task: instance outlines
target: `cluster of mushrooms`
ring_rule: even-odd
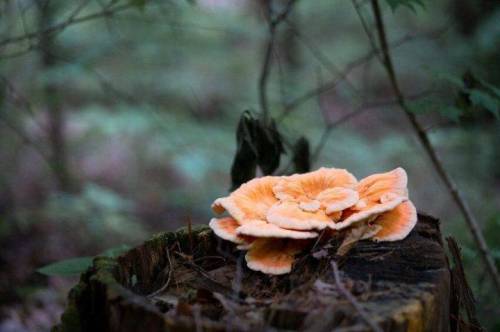
[[[306,248],[321,233],[334,234],[341,231],[348,237],[354,235],[358,239],[370,239],[374,241],[397,241],[405,238],[416,224],[417,220],[416,209],[408,197],[407,182],[407,175],[404,169],[398,168],[388,172],[371,175],[359,181],[345,169],[321,168],[312,172],[287,176],[267,176],[254,179],[242,185],[228,196],[216,199],[212,205],[212,209],[217,215],[227,212],[229,216],[220,218],[213,218],[209,224],[214,233],[222,239],[236,243],[239,250],[248,250],[245,257],[248,267],[253,270],[276,275],[290,272],[296,255]]]

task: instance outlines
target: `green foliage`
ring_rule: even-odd
[[[78,275],[84,272],[92,265],[93,257],[77,257],[56,262],[45,266],[38,269],[37,272],[49,276],[58,276],[62,277],[73,276]]]
[[[85,257],[79,257],[67,259],[52,263],[37,269],[37,272],[49,276],[54,276],[65,277],[78,275],[86,271],[92,265],[94,257],[87,256]],[[116,258],[132,248],[127,245],[123,244],[113,248],[108,249],[102,253],[97,256],[103,256],[111,258]]]
[[[144,11],[147,1],[148,0],[129,0],[131,4],[141,11]]]
[[[459,108],[454,106],[446,105],[444,101],[438,99],[432,98],[420,99],[422,100],[414,101],[409,103],[410,111],[416,114],[437,113],[446,118],[452,121],[457,122],[464,111]]]
[[[48,200],[45,210],[48,216],[60,222],[70,223],[77,227],[81,227],[94,238],[98,238],[102,240],[109,236],[118,237],[126,241],[136,241],[146,237],[146,232],[130,213],[133,208],[133,203],[112,190],[92,183],[87,183],[83,188],[80,193],[76,194],[59,193],[51,195]]]
[[[491,95],[486,92],[476,89],[472,89],[474,90],[470,90],[470,99],[473,105],[477,107],[482,108],[490,112],[498,119],[500,119],[500,98]]]
[[[435,98],[426,98],[410,103],[410,109],[414,114],[437,113],[457,123],[462,117],[473,116],[482,111],[488,112],[494,115],[496,119],[500,119],[500,89],[493,85],[477,78],[468,71],[462,77],[449,73],[440,72],[434,76],[438,79],[445,82],[456,89],[455,105],[449,105],[446,101]]]
[[[400,6],[402,6],[406,7],[410,9],[414,12],[420,7],[421,8],[425,8],[425,5],[424,0],[386,0],[389,5],[393,11],[395,10]]]
[[[122,245],[108,249],[99,255],[100,256],[104,256],[112,258],[116,258],[123,254],[132,248],[131,247],[131,246],[124,244],[122,244]]]

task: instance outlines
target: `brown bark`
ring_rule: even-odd
[[[450,331],[450,316],[457,317],[458,313],[450,313],[450,274],[437,220],[420,214],[418,224],[406,239],[396,242],[375,243],[368,241],[359,242],[340,265],[339,272],[334,275],[330,265],[340,241],[333,240],[312,251],[323,251],[322,255],[312,255],[310,250],[298,259],[291,274],[283,276],[269,276],[249,270],[242,262],[243,256],[230,244],[216,238],[208,228],[194,229],[191,235],[192,244],[187,230],[162,234],[116,259],[100,257],[95,259],[93,267],[81,277],[81,281],[70,293],[68,306],[56,331],[235,331],[279,329],[317,331],[371,331],[370,322],[386,331]],[[340,282],[344,286],[341,293],[337,287]],[[352,295],[348,300],[345,296],[346,292]]]

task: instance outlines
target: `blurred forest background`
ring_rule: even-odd
[[[137,244],[159,231],[172,230],[185,225],[207,223],[211,215],[210,202],[226,194],[230,184],[230,167],[236,151],[235,128],[244,109],[260,113],[262,70],[269,37],[265,0],[76,0],[1,0],[0,5],[0,331],[47,331],[59,319],[68,290],[78,277],[67,270],[50,277],[35,271],[43,265],[73,257],[90,257],[106,251],[111,254]],[[275,118],[286,145],[280,168],[287,168],[295,142],[303,135],[310,143],[314,167],[329,166],[349,169],[358,177],[403,166],[409,174],[410,195],[420,211],[440,218],[444,234],[458,238],[482,322],[488,329],[500,331],[500,301],[460,212],[422,148],[404,112],[398,106],[378,52],[373,51],[374,20],[368,1],[334,0],[298,1],[288,16],[276,29],[265,88],[270,117]],[[479,221],[496,263],[500,267],[500,121],[500,2],[495,0],[389,0],[381,2],[388,40],[400,86],[412,110]],[[287,1],[273,1],[277,10],[286,7]]]

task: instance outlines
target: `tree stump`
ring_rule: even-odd
[[[410,235],[402,241],[376,243],[362,240],[340,261],[333,256],[340,241],[334,240],[305,252],[298,260],[290,274],[281,276],[269,276],[249,270],[244,263],[244,254],[236,250],[233,245],[219,239],[206,227],[160,234],[116,259],[101,257],[95,258],[92,268],[82,275],[79,283],[70,291],[67,307],[55,331],[245,331],[277,330],[324,331],[371,331],[370,323],[378,325],[385,331],[450,331],[450,273],[440,233],[438,221],[429,216],[419,215],[419,221]],[[355,306],[335,284],[339,281],[355,300]],[[332,259],[337,259],[340,272],[335,279],[331,264]]]

